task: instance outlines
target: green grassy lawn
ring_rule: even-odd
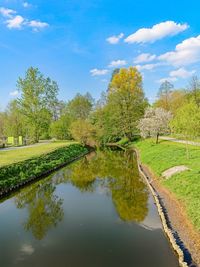
[[[30,158],[33,157],[50,152],[60,147],[66,146],[76,142],[70,141],[56,141],[58,142],[54,142],[46,144],[41,144],[36,146],[24,148],[14,149],[16,150],[5,151],[1,151],[0,149],[0,167],[6,165],[22,161]]]
[[[150,139],[151,140],[139,141],[134,143],[135,147],[140,151],[141,161],[151,169],[157,176],[161,177],[163,171],[172,167],[180,165],[185,165],[191,169],[175,175],[170,178],[166,180],[163,178],[161,178],[161,183],[177,196],[177,198],[185,204],[186,210],[189,217],[197,229],[200,230],[200,147],[189,146],[189,150],[190,156],[187,160],[185,145],[181,144],[174,143],[167,141],[162,141],[157,145]]]

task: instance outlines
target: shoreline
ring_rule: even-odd
[[[22,188],[27,186],[32,183],[46,177],[56,171],[80,159],[90,153],[91,153],[92,150],[91,149],[87,149],[87,151],[69,159],[68,160],[57,165],[47,170],[42,172],[37,175],[32,175],[34,176],[29,177],[25,180],[21,181],[16,184],[1,190],[0,191],[0,200],[1,200],[7,197],[13,193],[16,192]]]
[[[162,186],[158,180],[158,179],[153,173],[148,166],[144,165],[140,160],[140,154],[138,150],[134,149],[137,159],[138,168],[141,175],[144,179],[148,186],[155,200],[157,208],[163,227],[163,229],[167,236],[173,248],[179,259],[179,263],[181,267],[200,267],[200,241],[198,247],[194,246],[198,241],[200,237],[200,234],[197,233],[192,225],[188,219],[184,211],[183,215],[184,208],[178,200],[173,196],[172,198],[172,193]],[[176,209],[180,212],[177,214]]]

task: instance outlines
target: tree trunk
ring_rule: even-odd
[[[156,144],[158,144],[159,138],[159,133],[157,133],[156,138]]]

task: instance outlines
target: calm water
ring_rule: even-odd
[[[91,154],[78,162],[74,163],[46,178],[22,190],[0,204],[0,267],[7,267],[123,267],[178,267],[178,262],[163,232],[154,202],[144,182],[140,179],[133,154],[127,153],[106,151]]]

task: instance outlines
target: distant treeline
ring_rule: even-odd
[[[61,139],[75,139],[84,144],[97,145],[101,145],[110,142],[115,142],[123,138],[130,140],[138,133],[145,133],[145,135],[155,135],[160,134],[167,129],[185,136],[196,136],[200,135],[200,83],[198,77],[192,77],[187,89],[175,89],[171,83],[166,81],[159,87],[157,100],[151,106],[151,110],[149,110],[150,105],[144,93],[143,88],[142,77],[136,68],[131,67],[114,70],[106,92],[103,92],[99,100],[95,101],[89,93],[83,95],[78,94],[71,100],[67,102],[58,100],[59,87],[56,82],[46,77],[36,68],[31,67],[27,71],[24,78],[19,78],[17,82],[17,88],[20,94],[20,97],[10,102],[5,111],[0,113],[0,136],[22,136],[27,139],[37,142],[41,139],[48,139],[52,138]],[[160,120],[162,120],[162,125],[159,126]]]

